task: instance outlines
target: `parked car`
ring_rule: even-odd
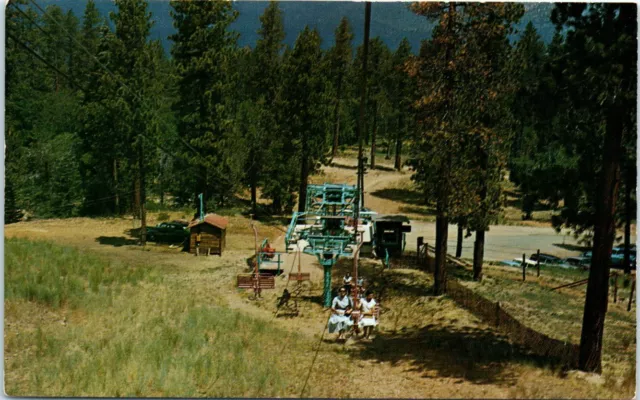
[[[147,228],[147,240],[149,241],[173,243],[182,243],[189,235],[189,230],[185,226],[180,223],[168,222],[163,222],[154,227]]]
[[[611,264],[612,268],[620,269],[624,269],[624,260],[625,246],[617,246],[612,249],[612,253],[611,258],[612,263]],[[636,249],[633,245],[630,249],[630,259],[631,269],[636,269]]]
[[[591,258],[589,257],[577,256],[573,257],[569,257],[564,260],[565,263],[574,267],[585,269],[588,269],[590,266]]]
[[[541,253],[539,256],[541,266],[542,265],[558,265],[563,264],[564,260],[558,257],[552,255]],[[537,262],[538,258],[538,254],[536,253],[537,254],[532,254],[529,258],[534,264]]]
[[[542,266],[557,266],[566,268],[570,266],[565,263],[565,260],[558,257],[548,254],[541,253],[539,256],[540,264]],[[538,262],[538,254],[534,252],[530,257],[525,259],[525,264],[529,267],[533,267],[537,266]],[[502,261],[501,265],[518,267],[522,266],[522,258],[514,258],[516,259]]]

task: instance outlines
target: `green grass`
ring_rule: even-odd
[[[193,280],[161,279],[166,269],[153,270],[146,266],[130,266],[55,244],[15,239],[6,240],[5,361],[5,390],[10,396],[115,397],[257,397],[291,396],[299,394],[309,363],[309,350],[315,344],[295,332],[289,332],[273,325],[273,321],[254,318],[225,307],[225,302],[215,295],[204,298]],[[317,395],[327,396],[332,387],[320,388],[310,382]],[[320,362],[318,368],[330,368],[327,362]],[[188,277],[189,271],[183,271],[180,277]]]
[[[23,367],[28,379],[20,386],[13,380],[7,380],[7,391],[10,395],[29,396],[111,396],[119,397],[160,396],[176,397],[274,396],[282,393],[286,383],[280,370],[276,347],[280,344],[281,332],[268,327],[265,323],[219,307],[189,307],[188,302],[164,303],[158,311],[132,306],[127,307],[117,301],[117,307],[123,312],[118,315],[109,313],[102,321],[114,323],[102,335],[93,323],[69,327],[63,330],[47,328],[25,333],[8,341],[7,350],[32,349],[27,363]],[[94,316],[90,320],[97,323],[101,319]],[[9,363],[8,369],[17,367]],[[264,344],[271,343],[273,348]]]
[[[5,299],[19,298],[37,302],[56,308],[66,305],[76,307],[90,299],[103,298],[116,286],[127,284],[135,286],[142,280],[154,280],[159,278],[149,267],[141,266],[134,267],[126,264],[110,262],[96,256],[83,253],[73,248],[59,246],[46,242],[32,242],[21,239],[5,239]]]

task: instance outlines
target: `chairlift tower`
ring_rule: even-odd
[[[350,224],[355,224],[357,190],[356,186],[341,184],[326,184],[320,185],[309,185],[307,189],[307,200],[304,212],[294,212],[284,240],[288,251],[290,245],[295,244],[306,254],[315,255],[324,269],[324,283],[323,298],[325,307],[329,307],[331,303],[331,280],[332,268],[340,257],[346,255],[351,255],[357,243],[356,237],[351,231]]]

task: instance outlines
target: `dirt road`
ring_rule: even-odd
[[[485,237],[485,249],[484,253],[486,261],[498,261],[507,259],[520,258],[524,252],[528,256],[534,253],[539,249],[542,253],[552,254],[561,257],[566,257],[580,254],[579,244],[571,235],[556,233],[552,227],[531,227],[498,225],[491,226]],[[435,241],[435,223],[411,220],[412,232],[407,234],[407,250],[416,250],[417,237],[424,236],[424,241],[433,245]],[[455,254],[457,239],[457,225],[449,225],[448,236],[448,250],[449,254]],[[475,234],[463,240],[462,258],[473,258],[473,246]]]

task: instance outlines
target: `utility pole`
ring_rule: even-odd
[[[357,128],[358,138],[358,146],[357,191],[354,230],[354,241],[358,238],[357,226],[360,215],[360,208],[363,203],[364,184],[363,141],[363,136],[366,126],[365,116],[366,100],[367,73],[369,38],[371,13],[371,2],[367,1],[365,4],[365,21],[364,32],[363,55],[362,72],[361,76],[360,91],[359,119]]]
[[[357,131],[358,135],[358,156],[357,179],[357,188],[354,225],[354,240],[356,247],[354,257],[354,271],[355,289],[353,294],[354,298],[354,306],[357,302],[359,289],[358,284],[358,258],[363,239],[362,234],[358,244],[358,223],[360,216],[360,212],[361,204],[363,204],[364,182],[363,140],[363,132],[366,126],[365,121],[366,92],[367,80],[367,69],[371,8],[371,2],[367,1],[365,4],[365,21],[364,34],[362,71],[360,89],[360,97],[359,118]]]

